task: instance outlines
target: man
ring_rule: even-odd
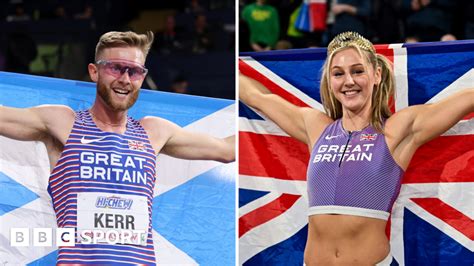
[[[138,121],[127,116],[127,111],[137,100],[139,91],[147,72],[144,63],[153,39],[153,34],[139,35],[132,32],[108,32],[101,37],[96,48],[95,63],[87,65],[91,79],[97,83],[97,94],[93,106],[88,110],[75,112],[67,106],[47,105],[24,109],[0,107],[0,135],[19,140],[40,140],[46,145],[50,162],[51,172],[48,189],[55,209],[58,227],[71,227],[77,230],[76,246],[72,247],[59,247],[58,265],[91,263],[96,264],[119,263],[148,264],[156,263],[151,230],[151,219],[156,155],[162,153],[185,159],[204,159],[228,162],[235,160],[234,137],[218,139],[205,135],[188,132],[171,122],[157,117],[145,117]]]
[[[272,49],[278,41],[280,32],[279,18],[277,9],[270,5],[266,5],[266,0],[257,0],[256,2],[245,6],[242,11],[242,18],[248,25],[250,32],[250,42],[251,48],[255,51],[266,51]]]

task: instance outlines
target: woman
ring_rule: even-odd
[[[465,115],[474,111],[474,89],[469,89],[455,94],[435,104],[412,106],[391,115],[388,102],[394,88],[394,79],[389,62],[381,55],[377,55],[372,44],[357,33],[347,32],[335,37],[328,46],[328,54],[324,67],[320,86],[321,96],[326,113],[310,108],[300,108],[269,92],[258,82],[240,74],[240,97],[243,102],[266,115],[291,136],[307,144],[311,154],[307,175],[309,207],[309,232],[304,256],[306,265],[389,265],[392,260],[388,239],[385,234],[385,228],[393,203],[398,195],[402,176],[417,148],[431,139],[437,137],[455,124]]]

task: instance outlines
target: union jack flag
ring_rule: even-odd
[[[368,140],[366,141],[376,140],[377,136],[377,134],[361,134],[360,139],[360,141]]]
[[[400,195],[394,206],[387,228],[387,234],[390,239],[393,256],[400,265],[474,265],[474,259],[474,165],[474,114],[470,114],[442,135],[419,148],[404,176]],[[239,263],[246,265],[302,265],[307,233],[307,222],[306,169],[309,155],[307,146],[291,138],[261,113],[241,103],[239,107]],[[395,111],[416,104],[433,103],[459,90],[474,86],[474,41],[454,41],[456,42],[376,45],[377,52],[385,55],[393,64],[396,80]],[[302,49],[296,50],[241,54],[239,64],[240,72],[259,81],[271,91],[298,106],[308,106],[321,110],[319,88],[322,66],[326,56],[326,49]]]
[[[146,150],[146,148],[143,142],[139,141],[137,141],[129,140],[128,143],[129,149],[133,150],[144,151]]]

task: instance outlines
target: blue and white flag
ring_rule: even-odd
[[[235,260],[235,163],[226,164],[210,161],[190,161],[171,158],[165,155],[159,155],[157,163],[157,180],[154,193],[153,227],[155,250],[158,264],[213,265],[233,265]],[[56,228],[56,219],[47,189],[49,173],[49,162],[45,146],[39,142],[20,142],[0,136],[0,265],[55,265],[57,252],[55,247],[11,247],[10,242],[10,228],[29,228],[31,233],[34,228]],[[135,106],[129,111],[129,115],[138,119],[147,115],[158,116],[169,120],[191,131],[204,133],[219,137],[234,135],[235,123],[234,101],[142,90]],[[88,109],[94,101],[97,86],[91,83],[0,72],[0,105],[25,108],[43,104],[61,104],[70,106],[74,110]]]

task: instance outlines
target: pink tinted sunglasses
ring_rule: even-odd
[[[130,80],[134,81],[135,80],[141,79],[145,77],[148,71],[149,70],[140,65],[120,60],[98,60],[95,65],[102,65],[107,74],[114,76],[114,77],[119,78],[127,72],[129,76]]]

